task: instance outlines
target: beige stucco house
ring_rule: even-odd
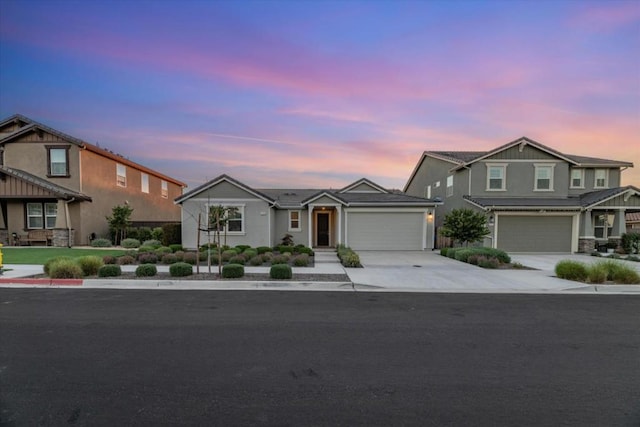
[[[114,206],[127,204],[133,208],[132,221],[155,223],[180,221],[180,208],[174,205],[173,200],[182,194],[185,183],[131,161],[124,157],[51,128],[21,115],[15,115],[0,121],[0,243],[14,245],[21,236],[23,244],[30,235],[43,235],[38,230],[44,230],[48,237],[46,243],[58,246],[67,246],[87,244],[90,236],[108,237],[108,227],[105,217],[110,215]]]

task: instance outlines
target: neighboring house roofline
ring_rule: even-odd
[[[272,198],[244,184],[225,174],[223,174],[185,193],[174,200],[174,204],[180,204],[194,195],[210,188],[218,184],[223,181],[225,181],[261,199],[266,202],[273,204],[277,203]]]
[[[368,185],[382,193],[388,193],[390,192],[386,189],[368,179],[363,177],[364,178],[362,178],[343,188],[338,191],[338,193],[344,193],[362,184],[364,184]]]
[[[440,160],[446,161],[458,165],[462,163],[460,162],[448,157],[444,156],[428,151],[424,151],[421,156],[418,162],[414,168],[408,180],[403,189],[403,192],[406,192],[409,186],[415,177],[415,176],[422,165],[426,157],[431,157]]]
[[[39,130],[49,133],[67,141],[72,144],[102,156],[121,163],[162,179],[184,188],[186,184],[178,180],[151,169],[118,155],[60,131],[47,126],[21,115],[17,114],[0,122],[0,127],[12,122],[18,120],[29,124],[1,138],[0,139],[0,146],[18,137],[33,131],[37,132]]]
[[[636,195],[640,196],[640,189],[634,186],[630,185],[624,187],[620,187],[588,193],[581,195],[581,200],[582,200],[584,209],[590,209],[597,206],[602,203],[624,194],[627,198]]]
[[[6,166],[0,166],[0,174],[5,174],[26,182],[37,187],[39,187],[63,199],[68,200],[74,199],[88,201],[92,201],[91,197],[79,192],[72,190],[31,174],[22,170],[17,169]]]

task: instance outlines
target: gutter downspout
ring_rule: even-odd
[[[75,201],[75,197],[68,200],[70,201],[65,201],[65,221],[67,226],[68,234],[68,247],[70,248],[72,247],[71,234],[71,230],[69,208],[69,204]]]

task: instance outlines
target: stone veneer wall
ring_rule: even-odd
[[[71,229],[71,237],[69,240],[69,230],[65,228],[63,229],[54,229],[53,232],[52,246],[57,247],[69,247],[69,241],[73,245],[75,233],[75,229]]]
[[[596,250],[596,243],[595,239],[579,239],[578,252],[583,253],[590,253]]]

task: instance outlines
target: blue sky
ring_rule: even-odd
[[[637,167],[624,173],[624,184],[640,184],[640,2],[632,1],[198,1],[5,1],[0,2],[0,117],[20,113],[79,138],[98,144],[195,186],[224,172],[250,185],[262,187],[340,187],[364,176],[387,187],[402,188],[423,150],[488,150],[524,135],[566,153],[633,161]]]

